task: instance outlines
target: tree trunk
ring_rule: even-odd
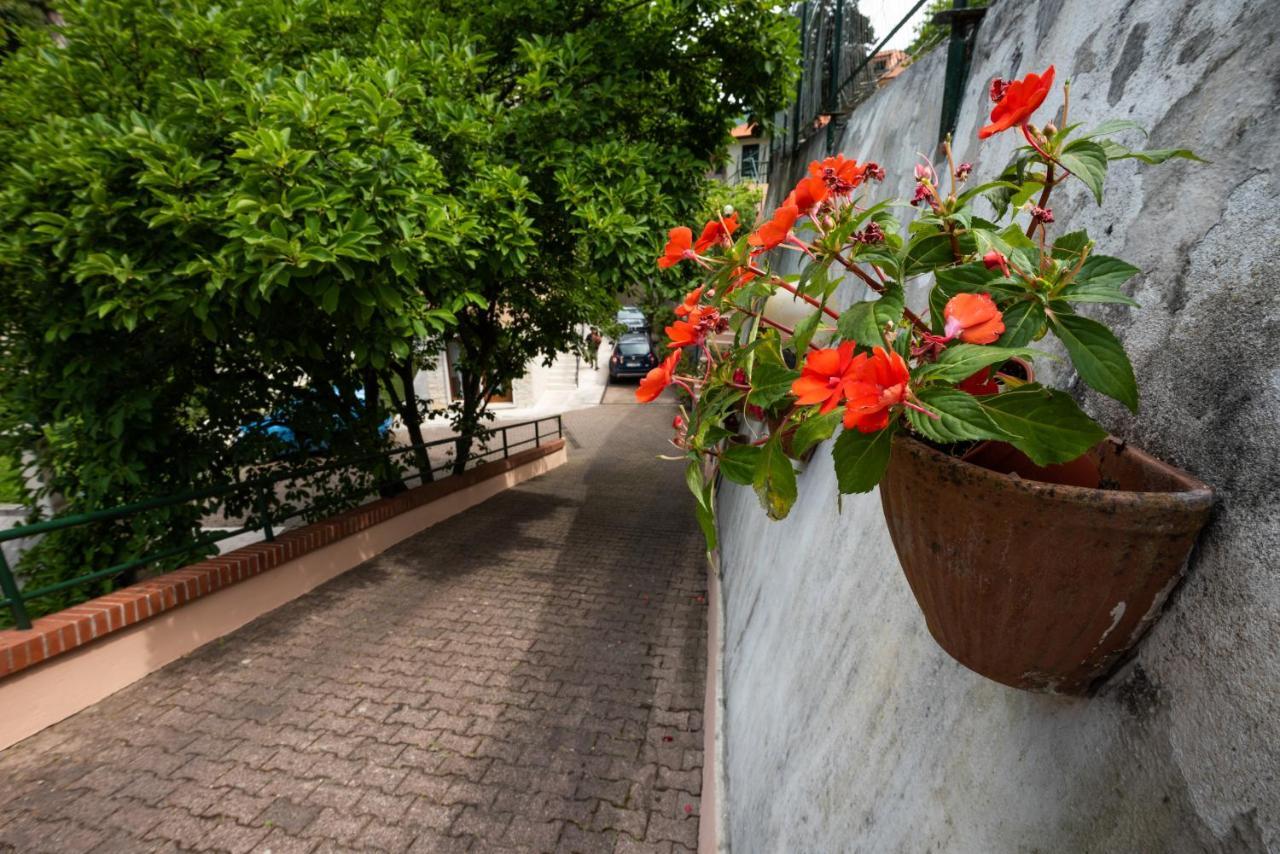
[[[413,445],[420,446],[425,444],[421,426],[421,414],[413,383],[415,371],[412,352],[404,361],[394,363],[394,370],[401,382],[403,398],[397,398],[392,390],[392,395]],[[420,447],[415,453],[422,483],[434,481],[428,450]],[[388,381],[387,386],[390,391],[393,385]]]
[[[380,395],[380,385],[377,372],[372,366],[366,366],[361,373],[365,392],[364,411],[361,416],[363,438],[370,448],[378,448],[382,445],[379,434],[380,421],[378,417],[380,413],[379,401]],[[381,497],[389,497],[406,491],[407,487],[399,477],[398,472],[390,460],[385,458],[371,467],[378,484],[378,492]]]
[[[484,384],[479,374],[468,370],[463,370],[463,400],[462,411],[457,423],[458,435],[456,441],[456,455],[452,473],[456,475],[463,473],[479,427],[479,415],[483,402]]]

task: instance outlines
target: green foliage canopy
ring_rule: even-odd
[[[772,115],[794,83],[794,20],[763,0],[424,3],[407,0],[235,0],[214,6],[192,0],[83,0],[60,8],[63,26],[14,27],[22,44],[0,67],[0,453],[36,461],[47,493],[85,510],[226,480],[276,453],[243,426],[302,401],[321,428],[359,412],[359,427],[341,438],[355,451],[373,447],[387,398],[414,432],[422,413],[407,391],[424,351],[455,338],[462,346],[463,397],[455,422],[465,434],[480,431],[488,394],[576,340],[575,325],[611,316],[614,294],[650,275],[660,225],[690,217],[702,202],[703,176],[737,115]],[[93,561],[82,544],[54,561],[53,577],[124,551],[191,538],[200,510],[158,512],[127,531],[95,532]]]

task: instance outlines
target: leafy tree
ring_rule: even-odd
[[[407,0],[233,0],[213,7],[196,0],[81,0],[62,6],[63,26],[20,29],[23,45],[0,65],[0,434],[0,455],[34,454],[47,494],[65,498],[67,510],[98,508],[227,480],[275,459],[281,450],[250,426],[280,411],[308,417],[315,440],[341,458],[376,449],[387,403],[396,408],[416,439],[422,414],[411,383],[424,355],[455,339],[462,345],[463,398],[455,413],[459,468],[483,423],[487,398],[540,358],[573,344],[575,324],[601,321],[613,312],[613,296],[652,268],[657,226],[687,218],[701,205],[706,164],[724,144],[732,119],[746,111],[771,115],[794,81],[794,21],[763,0],[549,2],[514,0],[485,4]],[[143,550],[191,542],[206,507],[189,506],[64,538],[49,537],[26,569],[31,583],[56,580]]]
[[[795,21],[763,0],[547,2],[543,0],[509,0],[487,4],[442,3],[435,9],[407,1],[392,14],[407,32],[438,47],[419,71],[430,96],[421,113],[421,126],[442,164],[451,193],[482,224],[463,246],[468,262],[435,273],[476,283],[485,302],[464,307],[454,334],[461,346],[462,400],[455,410],[455,426],[467,438],[483,429],[486,399],[524,371],[526,363],[575,346],[579,324],[606,325],[616,306],[615,295],[641,282],[651,282],[659,228],[693,217],[702,207],[707,164],[724,146],[733,120],[745,112],[767,115],[784,102],[794,80]]]
[[[295,410],[310,416],[313,437],[336,454],[364,452],[379,444],[379,371],[452,320],[452,308],[477,296],[466,290],[444,293],[442,280],[424,281],[423,269],[452,260],[466,219],[442,191],[443,173],[404,105],[425,97],[405,73],[414,49],[400,40],[354,57],[334,48],[374,35],[351,8],[321,14],[321,4],[239,4],[204,12],[197,3],[141,4],[120,0],[93,0],[66,8],[65,46],[32,29],[33,42],[8,58],[0,73],[0,352],[5,423],[0,444],[14,457],[33,451],[44,474],[44,493],[65,497],[68,510],[98,508],[226,480],[280,452],[245,426],[276,412]],[[24,569],[31,582],[51,581],[146,549],[190,542],[204,507],[180,507],[130,522],[47,538]]]

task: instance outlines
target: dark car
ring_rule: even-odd
[[[648,334],[624,334],[619,339],[610,360],[609,370],[611,380],[616,380],[622,377],[642,377],[658,364],[658,357],[654,352]]]

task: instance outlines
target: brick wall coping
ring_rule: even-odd
[[[273,541],[255,543],[146,580],[33,621],[32,630],[0,630],[0,679],[100,640],[115,633],[270,570],[282,564],[367,529],[396,516],[561,450],[565,443],[563,438],[512,454],[505,459],[485,463],[458,475],[415,487],[393,497],[379,499],[312,524],[279,533]]]

